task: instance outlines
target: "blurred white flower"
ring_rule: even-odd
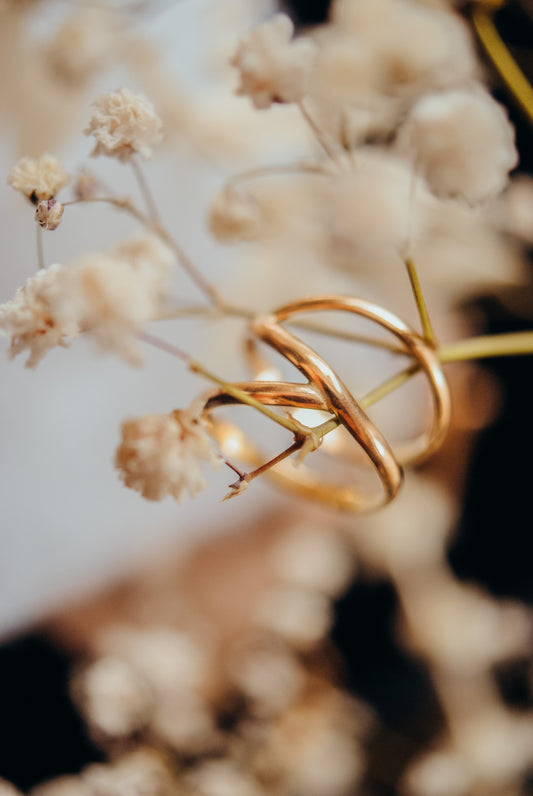
[[[316,52],[316,46],[308,39],[293,40],[294,25],[286,14],[277,14],[271,19],[255,28],[248,36],[240,42],[231,62],[239,71],[241,82],[237,90],[238,94],[249,96],[257,109],[267,109],[273,102],[288,103],[301,101],[306,92]]]
[[[399,133],[399,146],[414,156],[416,165],[426,178],[431,189],[438,196],[462,197],[469,203],[474,204],[499,194],[507,183],[509,171],[517,165],[518,156],[514,143],[514,131],[505,111],[483,88],[476,90],[453,90],[425,96],[416,103]]]
[[[229,243],[242,240],[252,240],[259,236],[261,229],[261,210],[256,200],[247,192],[230,187],[225,187],[212,201],[209,212],[209,228],[215,239],[222,243]]]

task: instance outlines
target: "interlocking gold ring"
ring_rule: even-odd
[[[320,385],[321,389],[313,393],[319,397],[317,404],[307,403],[305,407],[331,412],[342,418],[342,414],[337,407],[339,397],[335,395],[335,387],[322,380],[321,371],[328,370],[333,381],[341,384],[343,397],[347,392],[353,398],[346,387],[318,354],[293,334],[280,326],[280,322],[287,320],[297,314],[315,311],[347,311],[374,321],[397,337],[405,349],[405,353],[413,358],[426,374],[431,388],[434,407],[434,416],[431,429],[412,440],[399,445],[394,449],[397,460],[402,464],[418,464],[439,448],[448,431],[451,417],[451,405],[449,389],[436,351],[417,333],[391,312],[370,301],[363,299],[332,294],[314,297],[287,304],[271,314],[255,320],[252,327],[253,333],[291,361],[309,380],[310,384]]]
[[[355,487],[326,484],[303,463],[296,467],[286,460],[281,462],[267,474],[292,492],[348,511],[359,512],[375,510],[393,499],[401,486],[403,474],[399,459],[403,463],[420,461],[436,449],[446,434],[450,419],[450,400],[448,388],[435,350],[419,335],[390,312],[366,300],[336,295],[325,295],[299,301],[283,306],[275,312],[256,319],[251,327],[255,335],[280,353],[308,378],[305,384],[277,381],[254,381],[234,385],[264,405],[305,408],[325,411],[334,414],[370,458],[381,480],[383,492],[377,495],[365,494]],[[376,322],[397,337],[408,355],[412,356],[427,376],[432,390],[434,406],[434,420],[430,431],[401,446],[395,454],[386,440],[359,405],[347,387],[321,356],[280,324],[295,314],[319,310],[339,310],[352,312]],[[234,396],[220,390],[208,396],[203,410],[207,415],[218,405],[242,403]],[[260,461],[259,453],[246,438],[241,445],[243,455],[257,465]]]

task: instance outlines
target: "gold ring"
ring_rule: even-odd
[[[305,407],[333,412],[342,419],[342,415],[336,405],[337,399],[326,383],[321,383],[321,376],[315,365],[320,362],[322,370],[326,367],[343,387],[343,396],[347,391],[353,401],[353,396],[319,355],[294,335],[280,326],[280,322],[304,312],[341,310],[350,312],[374,321],[397,337],[405,349],[405,353],[413,358],[426,374],[432,392],[434,415],[431,429],[412,440],[401,444],[394,449],[397,460],[402,464],[414,464],[419,463],[436,451],[444,439],[449,428],[451,416],[451,405],[449,389],[436,351],[417,333],[391,312],[365,299],[332,294],[305,299],[285,305],[270,315],[260,317],[253,324],[253,332],[261,339],[287,358],[309,379],[309,384],[320,384],[322,389],[309,393],[309,399],[314,395],[318,398],[317,403],[308,402]]]
[[[419,461],[437,448],[445,436],[450,420],[450,400],[448,388],[435,350],[419,335],[390,312],[366,300],[336,295],[325,295],[292,303],[254,321],[252,331],[257,337],[280,353],[308,378],[306,384],[277,381],[254,381],[235,384],[239,389],[265,405],[321,410],[335,415],[370,458],[381,480],[383,491],[377,495],[368,495],[353,486],[340,486],[327,483],[303,463],[296,467],[287,461],[281,461],[268,474],[270,478],[296,494],[319,501],[346,511],[359,512],[376,510],[393,499],[401,486],[403,474],[399,459],[403,463]],[[301,340],[281,326],[281,322],[300,312],[335,310],[349,311],[374,321],[397,337],[408,355],[412,356],[427,376],[432,390],[434,409],[434,420],[430,431],[402,445],[396,453],[359,405],[347,387],[322,357]],[[238,398],[221,389],[205,398],[204,413],[209,414],[217,406],[242,403]],[[240,434],[240,453],[255,465],[261,462],[259,453],[250,441]],[[221,436],[240,432],[233,424],[218,423]],[[259,358],[255,356],[255,370],[260,368]],[[254,359],[254,352],[251,348],[248,353]]]

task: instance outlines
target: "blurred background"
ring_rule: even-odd
[[[530,356],[496,360],[454,378],[457,406],[454,430],[444,451],[408,485],[402,504],[382,519],[350,520],[290,499],[259,480],[242,498],[219,505],[229,474],[215,473],[208,493],[182,506],[144,501],[119,483],[112,461],[122,419],[187,405],[204,385],[163,352],[146,350],[145,368],[135,369],[77,339],[71,350],[53,349],[35,371],[25,369],[23,359],[0,359],[1,409],[0,702],[5,728],[0,754],[0,776],[25,791],[60,775],[76,775],[88,765],[118,760],[139,742],[176,756],[187,772],[186,792],[216,796],[220,794],[418,794],[531,793],[533,683],[530,604],[533,598],[531,464],[533,382]],[[18,156],[52,150],[70,172],[87,165],[121,193],[135,192],[134,178],[123,165],[88,160],[92,142],[82,134],[97,92],[127,85],[152,97],[167,124],[161,151],[145,168],[165,223],[206,275],[262,310],[301,290],[301,276],[274,285],[260,275],[246,286],[247,253],[218,246],[207,234],[206,217],[210,200],[232,172],[314,154],[314,145],[287,107],[259,115],[233,94],[235,78],[226,64],[240,36],[278,8],[271,2],[192,0],[131,4],[130,12],[102,10],[95,2],[12,2],[1,4],[0,170],[6,175]],[[450,313],[437,310],[443,335],[527,330],[533,324],[530,254],[526,247],[522,283],[469,289]],[[427,534],[442,553],[443,595],[465,588],[451,615],[473,622],[464,632],[476,650],[500,647],[465,675],[451,641],[434,641],[417,611],[429,586],[421,578],[416,596],[405,587],[413,567],[433,566],[429,551],[406,556],[404,549],[423,550]],[[44,237],[46,263],[67,261],[85,250],[103,250],[134,231],[130,220],[105,208],[72,208],[57,231]],[[89,668],[109,658],[130,667],[116,675],[121,688],[133,671],[149,680],[151,691],[194,720],[179,730],[155,706],[152,719],[135,719],[120,733],[97,710],[112,692],[115,675]],[[3,262],[0,301],[7,301],[36,265],[33,210],[5,184],[1,188]],[[210,324],[180,320],[193,355],[236,380],[246,373],[234,356],[242,326],[228,322],[227,335],[214,344]],[[492,685],[470,708],[482,724],[509,741],[468,742],[450,718],[450,687],[441,685],[447,671],[459,703],[476,677]],[[526,71],[530,67],[533,26],[522,4],[512,1],[495,16],[500,31]],[[200,685],[191,680],[177,693],[154,684],[160,664],[138,652],[142,644],[176,663],[172,672],[194,670],[198,649],[208,663]],[[333,733],[328,742],[340,755],[317,754],[316,770],[311,765],[314,737],[300,757],[279,762],[284,744],[296,749],[310,716]],[[486,78],[516,125],[521,172],[531,173],[531,129],[487,67]],[[329,3],[293,1],[282,6],[302,32],[328,19]],[[338,272],[328,278],[328,287],[385,300],[388,293],[367,278]],[[256,779],[234,781],[225,769],[213,776],[230,791],[206,785],[205,761],[232,759]],[[437,774],[417,773],[413,762],[431,746],[446,753]],[[258,649],[270,661],[256,678],[235,675]],[[305,603],[278,592],[280,580],[316,595]],[[194,287],[178,272],[174,286],[179,299],[199,300]],[[82,31],[73,52],[62,45],[61,30],[76,23]],[[415,322],[407,288],[390,308]],[[310,265],[304,292],[318,292],[325,276]],[[268,726],[277,732],[264,764],[256,759]],[[197,690],[215,727],[182,695]],[[138,681],[122,699],[142,714]],[[437,599],[426,622],[447,629]],[[172,627],[182,641],[148,635],[162,626]],[[110,787],[86,775],[83,785],[98,793]],[[487,748],[504,763],[490,772]],[[164,322],[160,336],[176,340],[173,326]],[[493,791],[479,773],[485,764],[494,782]],[[496,712],[477,710],[480,704],[499,705]],[[232,756],[220,737],[231,734]],[[219,654],[224,674],[212,672]],[[522,755],[509,762],[512,744]],[[506,724],[508,711],[521,725]],[[262,683],[273,676],[271,692]]]

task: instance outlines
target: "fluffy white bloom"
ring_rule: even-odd
[[[162,300],[167,289],[172,258],[168,249],[163,245],[155,244],[151,238],[138,238],[117,248],[109,254],[86,254],[72,268],[72,289],[70,297],[71,307],[84,331],[89,332],[102,348],[114,350],[134,365],[142,361],[136,334],[149,322],[158,316]]]
[[[111,657],[102,657],[86,669],[75,684],[74,690],[80,692],[79,697],[88,720],[93,727],[110,736],[122,736],[127,735],[143,726],[148,721],[152,702],[151,690],[146,682],[135,670],[122,660]]]
[[[236,53],[231,60],[231,64],[239,70],[241,82],[237,90],[238,94],[249,96],[257,109],[266,109],[274,102],[287,103],[299,101],[305,95],[316,52],[315,44],[308,39],[292,40],[294,27],[289,17],[283,14],[277,14],[271,19],[255,28],[248,36],[239,43]]]
[[[201,467],[205,462],[216,466],[220,460],[213,442],[203,428],[199,419],[189,412],[174,411],[171,415],[153,414],[125,421],[122,426],[122,439],[116,453],[115,464],[125,485],[140,492],[148,500],[160,500],[170,494],[180,503],[186,495],[193,497],[207,486]]]
[[[172,267],[175,262],[175,258],[169,247],[153,234],[139,234],[117,245],[112,251],[112,256],[130,263],[134,270],[145,275],[150,281],[153,287],[163,293],[167,291]]]
[[[350,172],[339,176],[324,186],[322,199],[317,205],[317,221],[323,226],[329,239],[332,261],[337,267],[351,270],[370,269],[374,272],[379,269],[397,266],[399,253],[405,245],[410,226],[410,199],[412,192],[412,170],[407,163],[380,150],[368,147],[360,150],[355,168]],[[416,199],[422,194],[417,190]]]
[[[50,199],[63,187],[69,183],[70,177],[65,171],[55,156],[47,153],[35,158],[24,157],[15,164],[9,173],[7,181],[14,189],[19,191],[35,202]]]
[[[468,27],[458,14],[409,0],[336,0],[332,9],[332,20],[336,28],[346,35],[353,37],[354,45],[366,54],[366,75],[368,87],[390,93],[410,94],[433,89],[462,85],[479,77],[479,69],[474,47]]]
[[[62,204],[53,199],[49,199],[39,201],[35,213],[35,219],[43,229],[50,230],[55,230],[60,224],[64,209]]]
[[[517,165],[518,157],[514,142],[514,131],[503,108],[482,88],[478,90],[454,90],[425,96],[416,103],[399,135],[399,146],[415,154],[417,165],[425,176],[433,192],[440,196],[458,196],[473,204],[499,194],[507,183],[509,171]]]
[[[230,187],[226,187],[217,195],[211,204],[209,214],[209,228],[214,237],[221,243],[227,243],[242,240],[251,240],[257,238],[260,233],[261,225],[261,210],[257,202],[249,193]]]
[[[62,299],[69,290],[70,278],[69,269],[61,265],[54,265],[49,268],[41,271],[27,280],[26,284],[18,289],[13,299],[0,306],[0,332],[12,337],[8,356],[12,358],[27,348],[30,353],[25,366],[31,368],[36,366],[50,348],[57,346],[68,347],[67,339],[76,336],[81,329]]]
[[[93,104],[93,114],[85,133],[94,135],[96,144],[91,154],[96,156],[101,154],[117,158],[121,161],[127,161],[134,153],[138,153],[148,160],[152,155],[152,149],[161,139],[161,121],[150,104],[144,97],[137,95],[126,89],[101,94]]]

